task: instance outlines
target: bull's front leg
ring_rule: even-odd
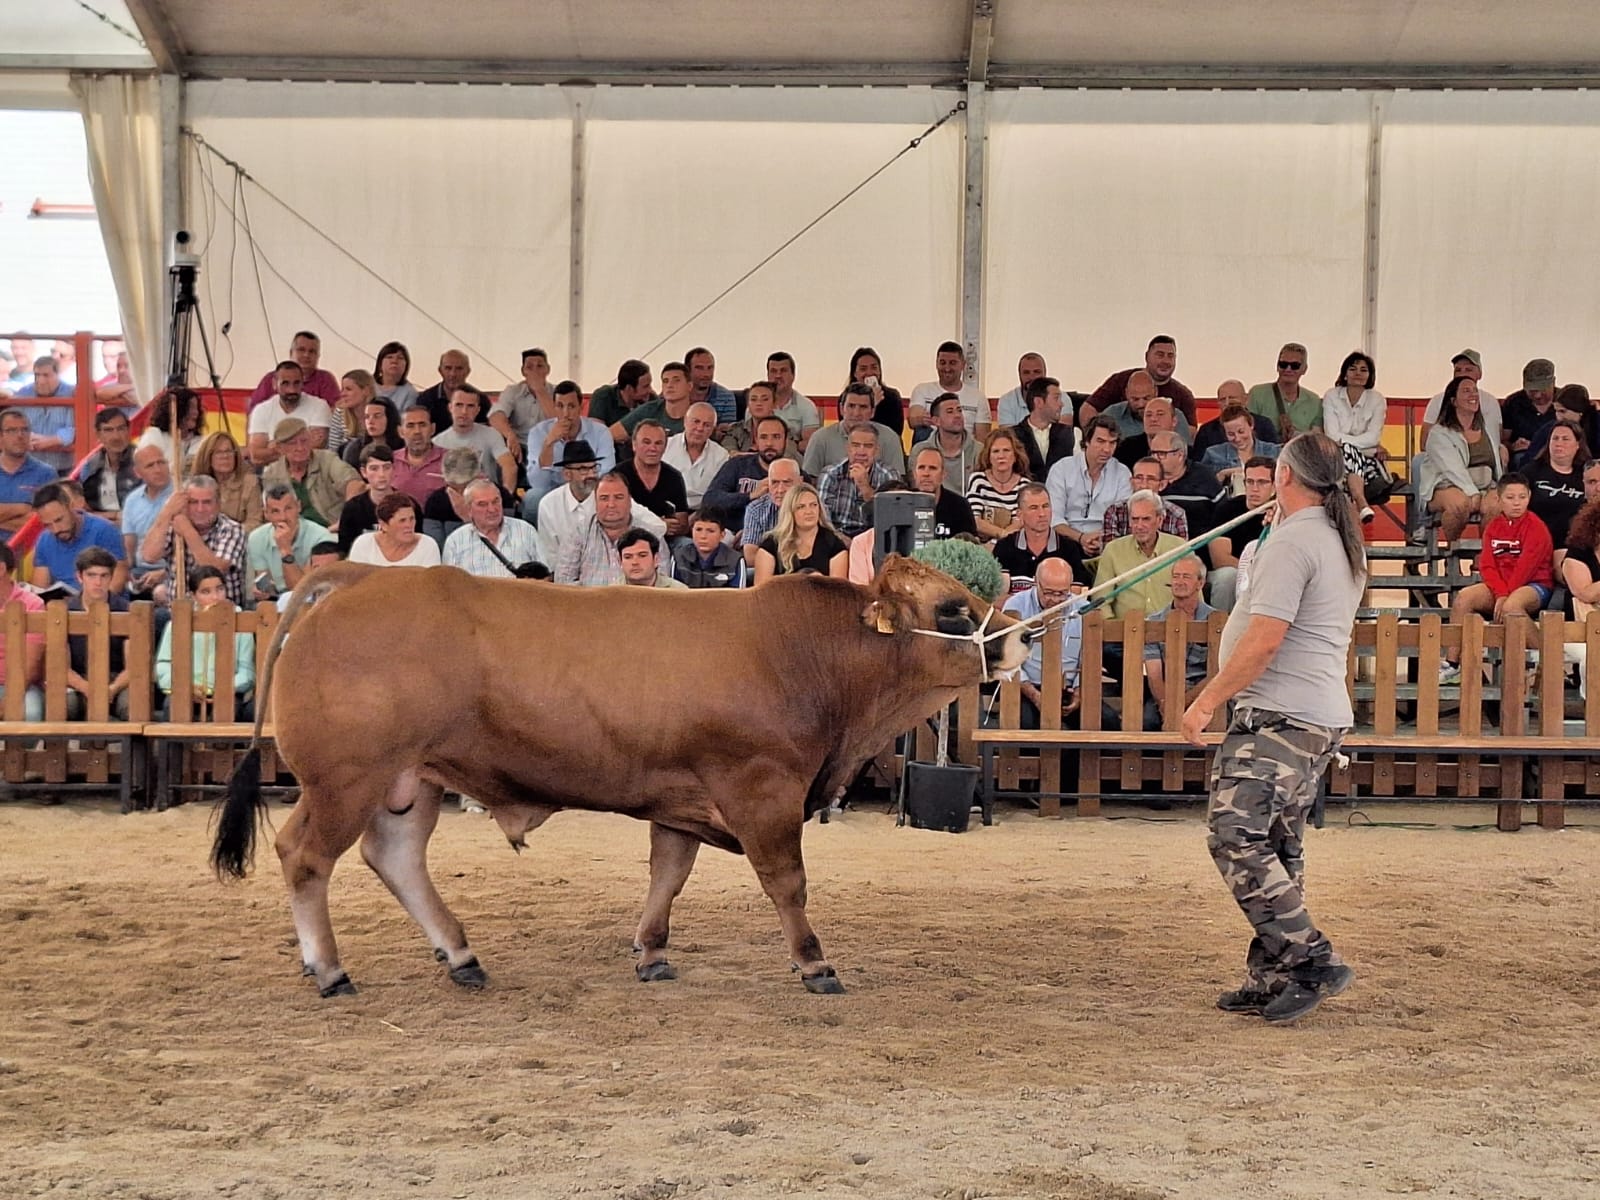
[[[666,953],[669,938],[671,905],[680,893],[694,865],[700,845],[699,840],[689,835],[651,822],[650,885],[634,944],[640,957],[635,969],[640,983],[676,979],[676,973],[667,960]]]
[[[800,826],[798,819],[790,826],[744,843],[747,855],[764,889],[775,906],[788,943],[792,961],[799,968],[806,990],[820,994],[839,994],[846,990],[825,958],[821,945],[806,916],[807,884],[801,849]]]

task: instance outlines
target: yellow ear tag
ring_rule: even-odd
[[[892,621],[884,611],[880,608],[877,612],[876,619],[876,630],[881,634],[893,634],[895,631]]]

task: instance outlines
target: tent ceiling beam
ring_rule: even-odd
[[[125,0],[126,6],[158,70],[165,74],[182,74],[184,67],[183,43],[159,0]]]

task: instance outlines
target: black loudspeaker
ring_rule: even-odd
[[[874,571],[881,566],[883,559],[892,552],[906,555],[935,539],[934,496],[919,492],[889,492],[877,494],[873,502],[873,526],[875,534],[873,556]]]

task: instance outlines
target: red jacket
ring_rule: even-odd
[[[1553,586],[1553,542],[1547,527],[1539,517],[1530,512],[1514,522],[1501,515],[1493,519],[1484,531],[1482,552],[1479,565],[1482,579],[1497,598],[1507,597],[1520,587],[1538,583],[1548,589]]]

